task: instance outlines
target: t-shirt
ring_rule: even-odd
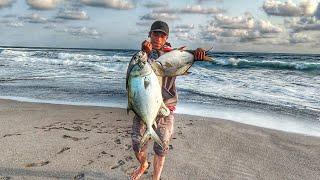
[[[175,83],[176,77],[162,77],[162,94],[163,100],[167,107],[168,106],[176,106],[178,98],[178,96]],[[149,55],[148,62],[150,63],[158,58],[162,55],[166,53],[165,51],[161,50],[152,50],[152,51]],[[168,50],[168,47],[164,47],[163,49],[167,48]]]

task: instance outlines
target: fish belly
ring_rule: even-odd
[[[129,100],[132,107],[135,112],[147,125],[148,126],[152,125],[157,115],[159,110],[162,103],[162,99],[161,88],[159,84],[158,80],[155,74],[151,73],[150,75],[143,77],[138,76],[136,77],[130,77],[129,80],[129,96],[130,96]]]

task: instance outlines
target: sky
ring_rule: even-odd
[[[163,20],[169,24],[170,32],[168,41],[175,47],[186,46],[190,49],[201,47],[207,49],[213,47],[214,51],[276,52],[303,53],[318,53],[320,49],[320,9],[319,0],[185,0],[154,0],[150,1],[142,0],[0,0],[0,46],[52,47],[77,48],[122,49],[139,49],[142,41],[146,39],[152,23],[156,20]]]

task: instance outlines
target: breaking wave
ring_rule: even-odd
[[[277,69],[286,70],[284,69],[291,70],[304,70],[308,71],[308,70],[312,71],[316,70],[320,70],[320,63],[312,62],[294,62],[276,61],[256,60],[255,61],[251,60],[232,58],[228,58],[230,59],[216,59],[213,63],[213,64],[218,65],[229,67],[242,68],[262,68],[273,69]]]

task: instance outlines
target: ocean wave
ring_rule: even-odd
[[[245,68],[264,68],[277,69],[286,70],[284,69],[293,70],[320,70],[320,63],[312,62],[294,62],[274,61],[268,61],[264,60],[258,61],[250,60],[235,58],[227,58],[229,59],[223,58],[219,58],[214,61],[213,64],[230,67]]]
[[[94,62],[105,61],[125,62],[129,61],[131,57],[129,56],[119,55],[91,54],[87,54],[79,52],[59,52],[51,50],[40,50],[26,51],[18,50],[4,49],[4,50],[0,52],[0,55],[5,58],[7,57],[10,58],[14,57],[19,58],[17,57],[34,58],[39,58],[39,60],[48,59],[53,60],[51,59],[63,60],[84,61]]]

